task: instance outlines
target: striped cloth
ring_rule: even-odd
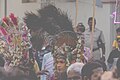
[[[53,62],[54,64],[53,59],[53,57],[50,51],[49,53],[45,54],[43,58],[42,67],[41,71],[42,70],[48,70],[49,72],[49,76],[43,75],[41,75],[41,80],[48,80],[52,80],[52,79],[54,72],[53,70],[54,68]],[[48,78],[49,78],[50,79],[48,79]]]

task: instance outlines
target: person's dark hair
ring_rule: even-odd
[[[102,68],[102,67],[99,63],[95,62],[90,62],[86,63],[83,67],[81,71],[82,80],[84,80],[84,76],[85,77],[88,79],[90,79],[92,74],[93,74],[93,70],[98,68]]]
[[[5,61],[3,57],[1,55],[0,57],[0,67],[4,67]]]
[[[115,39],[118,41],[120,40],[120,38]]]
[[[45,48],[46,51],[51,52],[52,50],[52,46],[51,45],[47,45]]]
[[[38,51],[42,49],[44,42],[44,41],[43,37],[39,36],[40,37],[36,36],[33,36],[30,40],[34,49],[36,49]]]
[[[103,71],[107,71],[107,65],[105,64],[106,63],[100,60],[96,60],[93,62],[96,62],[100,64],[101,64],[102,68],[103,66]]]
[[[117,69],[117,74],[120,79],[120,57],[117,61],[116,65]]]
[[[83,23],[78,23],[77,28],[79,27],[81,32],[84,32],[85,30],[85,25],[84,27]]]
[[[12,67],[7,73],[6,71],[6,80],[38,80],[37,77],[37,76],[33,70],[29,69],[26,68],[26,69],[15,66],[16,67]]]
[[[89,17],[88,20],[88,22],[93,19],[93,17]],[[94,17],[94,21],[96,25],[96,19]]]
[[[116,30],[116,33],[120,32],[120,28],[119,26]]]
[[[5,71],[3,67],[0,67],[0,80],[8,80],[6,78]]]
[[[64,59],[66,62],[66,57],[67,59],[66,55],[62,54],[63,53],[58,53],[57,57],[56,55],[57,59]]]

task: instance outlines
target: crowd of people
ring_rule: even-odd
[[[113,43],[113,51],[112,49],[109,55],[107,60],[105,57],[105,41],[103,32],[97,28],[96,27],[96,23],[97,23],[95,18],[91,17],[88,18],[88,29],[84,29],[86,28],[83,23],[78,23],[74,30],[72,26],[72,22],[68,17],[68,16],[59,9],[52,5],[49,5],[39,10],[37,15],[31,12],[25,13],[25,17],[23,20],[22,24],[18,21],[19,19],[12,14],[8,17],[2,19],[2,23],[0,26],[0,80],[120,80],[120,31],[120,27],[116,29],[116,34],[117,32],[116,38]],[[113,65],[115,57],[117,60],[116,65]]]

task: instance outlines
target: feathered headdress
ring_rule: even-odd
[[[36,14],[29,12],[31,13],[27,13],[24,15],[26,15],[24,19],[25,22],[29,29],[34,30],[39,30],[44,31],[48,33],[48,35],[53,35],[53,45],[52,43],[53,47],[53,55],[55,62],[56,62],[57,57],[59,54],[60,53],[61,53],[68,58],[66,58],[66,63],[68,60],[69,53],[70,55],[73,49],[74,50],[77,44],[77,40],[78,40],[75,32],[74,31],[73,27],[72,26],[72,21],[69,19],[67,14],[63,12],[59,9],[52,5],[49,5],[43,8],[38,10],[38,14]],[[56,63],[55,64],[55,69],[56,67]],[[38,34],[41,35],[43,34]]]
[[[31,12],[30,13],[29,12],[25,13],[26,17],[25,15],[24,22],[25,22],[27,27],[32,30],[36,30],[40,29],[41,21],[38,15],[35,14]]]
[[[36,28],[38,29],[42,29],[51,35],[55,35],[62,31],[74,31],[72,25],[72,21],[68,18],[67,14],[63,12],[59,9],[52,5],[49,5],[43,8],[38,10],[38,15],[32,13],[28,13],[24,14],[26,15],[24,19],[25,22],[28,27],[28,28],[33,29],[33,28],[36,29]]]

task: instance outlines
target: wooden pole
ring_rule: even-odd
[[[96,5],[96,0],[93,0],[93,13],[92,26],[92,30],[90,40],[91,38],[91,57],[93,57],[93,53],[92,55],[93,51],[93,41],[94,29],[95,24],[94,23],[95,14],[96,10],[95,11]]]
[[[77,24],[77,20],[78,12],[78,0],[76,0],[76,10],[75,21],[75,28]]]
[[[4,15],[6,18],[7,14],[7,0],[5,0],[4,12]]]

